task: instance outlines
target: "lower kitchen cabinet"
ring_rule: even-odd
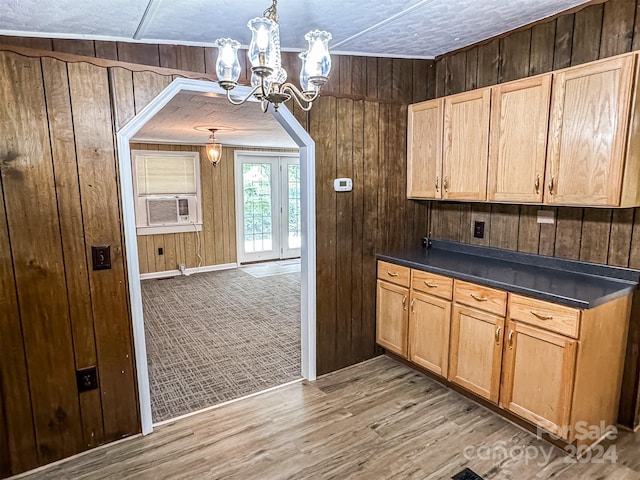
[[[449,380],[494,403],[498,403],[500,386],[502,351],[502,342],[505,318],[469,307],[454,304],[451,322],[451,334]]]
[[[409,289],[405,287],[390,283],[378,279],[377,284],[376,332],[376,342],[385,348],[407,359],[408,302],[409,298]]]
[[[448,370],[449,342],[450,332],[451,301],[420,293],[412,290],[409,321],[409,360],[436,374],[446,378]]]
[[[490,402],[540,428],[578,446],[596,444],[607,431],[602,429],[616,424],[632,295],[621,296],[592,308],[582,309],[550,302],[392,264],[378,262],[376,342],[386,349]]]
[[[568,439],[567,427],[570,423],[570,417],[577,349],[577,342],[570,338],[516,322],[510,322],[505,344],[503,381],[500,402],[502,407],[562,438]]]

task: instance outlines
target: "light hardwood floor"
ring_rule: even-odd
[[[591,479],[640,480],[640,434],[621,432],[616,444],[618,462],[571,464],[562,452],[438,383],[386,357],[377,358],[323,377],[317,381],[294,384],[159,427],[152,435],[136,438],[97,450],[25,476],[30,479],[243,479],[413,479],[447,479],[467,466],[486,479]],[[523,456],[500,457],[501,446],[508,450],[551,453],[551,460],[545,465],[541,456],[527,462]]]

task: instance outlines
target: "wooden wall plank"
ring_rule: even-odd
[[[127,297],[123,245],[120,227],[120,210],[117,184],[115,180],[117,175],[107,69],[84,63],[68,64],[70,90],[74,125],[81,199],[88,259],[91,245],[111,245],[112,270],[89,271],[103,412],[105,440],[111,441],[140,431],[134,373],[130,314]]]
[[[448,95],[462,92],[465,90],[466,72],[466,52],[460,52],[447,58],[445,80],[445,95]]]
[[[0,128],[3,134],[0,140],[0,150],[4,156],[2,178],[7,221],[11,245],[24,342],[39,462],[50,462],[70,455],[82,449],[82,436],[69,312],[51,151],[40,60],[3,52],[0,56],[0,69],[14,80],[0,83],[0,94],[5,100],[0,107]]]
[[[164,45],[159,45],[159,62],[161,67],[171,68],[188,71],[205,73],[206,71],[204,48],[198,47],[179,45]]]
[[[556,20],[537,25],[532,28],[531,41],[531,47],[529,63],[529,69],[530,75],[535,75],[548,72],[553,69],[554,50],[555,45],[556,25]]]
[[[632,232],[634,221],[634,209],[614,209],[612,218],[609,245],[609,252],[607,262],[610,265],[624,267],[628,267],[630,254]]]
[[[583,213],[580,249],[580,260],[585,261],[606,264],[608,256],[610,232],[611,227],[612,213],[611,209],[602,209],[586,208]]]
[[[115,125],[118,130],[129,122],[134,117],[136,112],[134,95],[133,80],[133,73],[120,67],[114,67],[110,69],[111,93],[115,116]]]
[[[117,43],[112,41],[94,41],[95,57],[112,60],[118,60],[118,56]]]
[[[353,194],[336,194],[336,259],[337,263],[336,280],[336,290],[337,300],[335,304],[336,312],[336,366],[340,367],[350,364],[352,352],[351,348],[352,332],[352,277],[353,207]],[[337,122],[336,129],[336,172],[338,177],[353,178],[353,99],[338,99],[336,107]]]
[[[631,50],[634,27],[634,23],[636,8],[636,0],[608,0],[604,5],[604,11],[602,29],[602,41],[600,47],[600,57],[603,58],[628,52]]]
[[[171,83],[172,79],[168,76],[160,75],[156,73],[147,71],[145,72],[133,72],[133,79],[134,102],[136,114],[138,113],[154,99],[165,88]]]
[[[94,329],[84,235],[72,116],[66,63],[54,59],[43,58],[42,63],[54,169],[64,259],[76,368],[81,369],[97,366]],[[90,448],[104,442],[101,396],[98,390],[80,393],[80,407],[82,422],[84,446]]]
[[[361,343],[359,347],[361,358],[368,358],[374,354],[375,342],[375,311],[376,269],[375,254],[379,251],[376,247],[379,229],[378,204],[379,174],[379,142],[378,131],[380,107],[378,103],[366,101],[364,105],[364,185],[363,192],[364,196],[363,215],[363,244],[362,248],[363,258],[363,291],[362,316],[360,332]]]
[[[580,64],[598,59],[601,41],[602,24],[604,7],[603,4],[596,4],[576,12],[574,30],[572,41],[572,65]]]
[[[498,79],[500,55],[500,41],[496,39],[478,46],[478,88],[491,85],[498,83]]]
[[[53,39],[36,37],[27,37],[5,36],[0,36],[0,42],[8,45],[12,45],[41,50],[53,51]]]
[[[447,58],[443,57],[435,61],[435,98],[441,97],[446,95]]]
[[[580,253],[580,249],[576,246],[580,245],[581,240],[583,211],[585,209],[579,208],[559,208],[556,223],[556,239],[555,243],[554,256],[571,259],[579,259]]]
[[[491,213],[490,246],[505,249],[516,250],[518,246],[519,210],[519,205],[493,205]]]
[[[429,62],[421,61],[413,61],[412,91],[413,93],[412,103],[422,102],[428,98],[428,76]]]
[[[574,14],[559,16],[556,21],[556,29],[554,53],[553,69],[559,69],[567,67],[571,65],[572,44],[572,40],[574,25]]]
[[[119,61],[145,65],[160,66],[159,50],[159,46],[154,44],[143,44],[135,43],[117,42],[117,52]]]
[[[351,321],[351,334],[350,357],[352,362],[368,358],[362,346],[365,340],[362,334],[363,310],[364,256],[364,235],[369,233],[364,229],[365,183],[365,162],[364,158],[365,146],[364,140],[365,134],[365,106],[363,101],[354,101],[353,106],[353,135],[352,174],[353,178],[352,209],[352,244],[350,248],[352,252],[351,273],[352,284]]]
[[[369,98],[378,98],[378,59],[374,57],[366,57],[366,68],[367,66],[366,75],[366,96]]]
[[[538,254],[539,245],[540,227],[537,221],[537,212],[539,207],[535,206],[523,205],[520,208],[517,242],[517,250],[522,252]]]
[[[0,319],[0,383],[1,387],[0,398],[6,420],[5,425],[7,440],[3,447],[10,463],[3,469],[10,473],[18,473],[39,466],[31,403],[25,350],[17,296],[11,245],[6,217],[3,185],[5,176],[12,171],[12,164],[15,160],[15,154],[4,145],[0,151],[0,246]],[[4,125],[7,120],[0,106],[0,125]]]
[[[378,58],[377,63],[377,95],[379,99],[390,100],[393,96],[392,84],[393,72],[393,59],[389,58]]]
[[[465,82],[465,91],[476,89],[478,86],[478,47],[474,47],[466,52]]]
[[[351,69],[352,68],[351,90],[352,94],[365,97],[367,93],[367,57],[355,56],[352,59]]]
[[[90,40],[62,39],[53,39],[53,50],[56,51],[85,56],[94,57],[96,56],[94,41]]]
[[[316,271],[317,293],[317,318],[321,319],[317,324],[317,370],[319,375],[333,370],[335,364],[336,336],[336,273],[337,267],[336,244],[337,233],[335,216],[323,214],[325,212],[336,212],[336,194],[333,189],[333,179],[337,176],[335,143],[336,133],[336,98],[321,96],[310,115],[310,133],[316,140],[316,202],[317,258],[322,260],[317,263]]]
[[[500,64],[499,83],[523,78],[529,75],[529,60],[531,48],[531,29],[526,29],[512,34],[500,40]]]

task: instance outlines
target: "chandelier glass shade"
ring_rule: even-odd
[[[232,104],[239,105],[254,97],[261,102],[263,111],[266,112],[270,103],[277,110],[279,105],[293,98],[304,111],[310,110],[313,102],[318,96],[321,88],[327,82],[331,68],[331,60],[328,44],[332,37],[329,32],[317,30],[311,31],[305,35],[309,48],[298,56],[303,60],[300,75],[300,88],[287,81],[288,74],[282,67],[277,9],[277,0],[273,0],[273,5],[263,13],[263,17],[258,17],[250,20],[247,25],[252,35],[247,54],[251,67],[251,82],[252,90],[245,98],[233,98],[230,92],[237,86],[241,71],[238,55],[240,43],[229,38],[218,39],[214,44],[218,49],[218,55],[216,63],[216,73],[219,85],[226,91],[227,98]]]

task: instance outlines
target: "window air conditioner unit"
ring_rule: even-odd
[[[150,197],[146,197],[142,200],[146,201],[147,224],[138,226],[147,226],[151,227],[187,224],[195,224],[197,221],[197,200],[195,195],[187,195],[185,196],[168,196],[162,197],[158,196]]]

